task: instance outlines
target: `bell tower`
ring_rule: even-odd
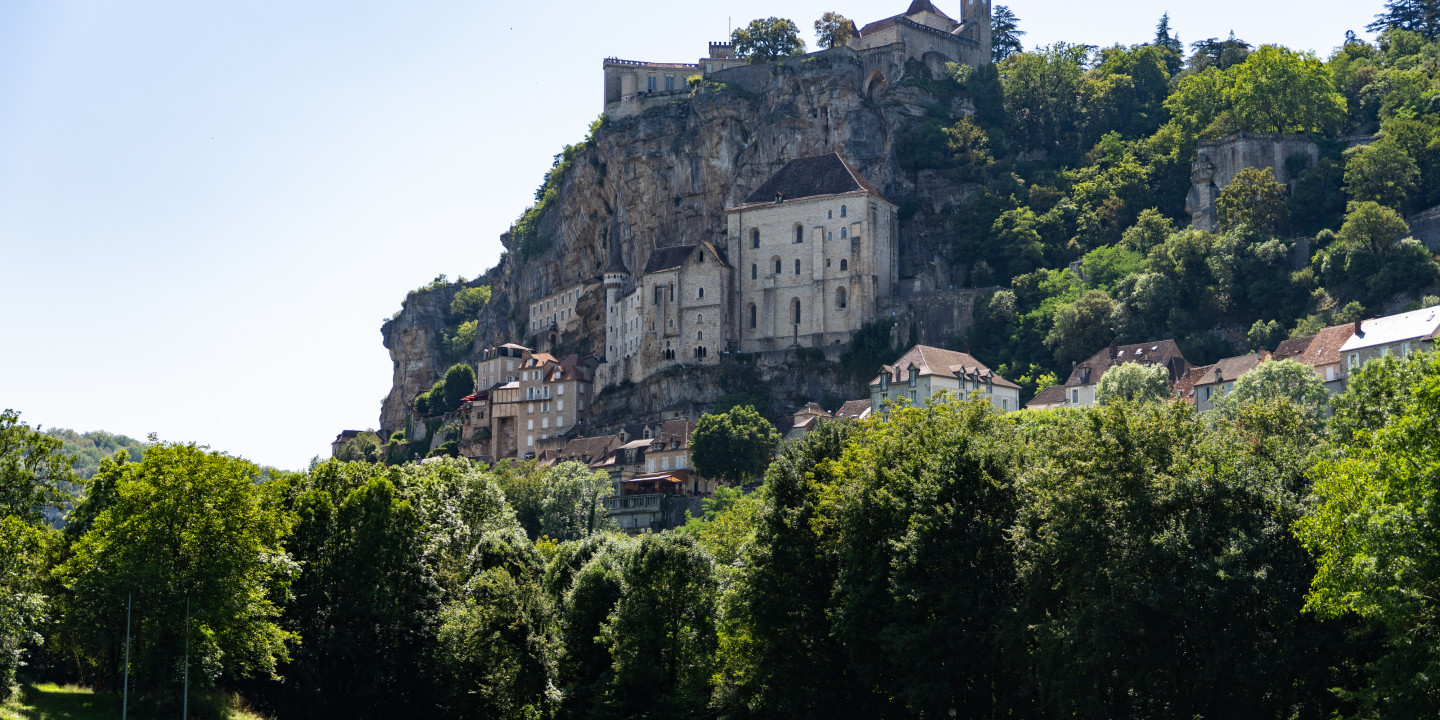
[[[991,21],[991,0],[961,0],[961,18],[963,30],[966,37],[979,43],[984,51],[984,58],[988,63],[992,50]]]

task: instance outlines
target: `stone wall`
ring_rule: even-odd
[[[1192,166],[1192,187],[1186,202],[1186,210],[1191,216],[1191,227],[1212,232],[1219,227],[1215,212],[1215,203],[1221,190],[1242,170],[1250,168],[1270,168],[1280,183],[1290,185],[1294,180],[1286,170],[1287,161],[1293,156],[1304,156],[1311,167],[1319,160],[1319,149],[1315,140],[1307,135],[1287,135],[1240,133],[1221,140],[1207,140],[1199,142],[1197,159]]]
[[[1440,205],[1407,218],[1411,231],[1411,236],[1420,241],[1431,251],[1440,251]]]

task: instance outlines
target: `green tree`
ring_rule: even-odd
[[[92,664],[113,655],[127,595],[133,594],[135,613],[132,681],[138,692],[154,701],[178,701],[187,633],[186,608],[189,603],[188,638],[191,682],[204,688],[222,677],[274,677],[298,636],[279,625],[280,605],[295,568],[283,545],[293,519],[281,505],[280,484],[256,484],[259,469],[254,464],[191,444],[162,443],[153,440],[139,463],[107,463],[97,476],[99,486],[113,486],[113,504],[98,513],[91,528],[74,543],[72,556],[55,571],[70,596],[65,621]]]
[[[546,492],[541,507],[540,534],[558,541],[577,540],[602,532],[619,529],[615,522],[606,512],[604,500],[613,494],[613,484],[608,474],[602,471],[592,471],[582,463],[566,462],[557,465],[548,472]]]
[[[995,5],[991,17],[992,61],[998,64],[1012,54],[1023,52],[1023,47],[1020,37],[1027,33],[1018,29],[1020,20],[1007,5]]]
[[[751,21],[747,26],[736,29],[730,34],[736,56],[751,63],[770,62],[802,54],[806,47],[800,37],[798,26],[791,20],[775,17]]]
[[[1310,452],[1319,437],[1287,407],[1253,405],[1236,422],[1209,426],[1182,403],[1120,403],[1049,417],[1029,434],[1036,453],[1020,463],[1021,510],[1012,534],[1022,598],[1018,605],[1042,715],[1073,717],[1220,717],[1241,706],[1254,717],[1326,717],[1339,706],[1328,690],[1336,680],[1323,647],[1343,648],[1344,627],[1326,628],[1299,614],[1312,566],[1288,527],[1304,513]]]
[[[1256,132],[1283,133],[1327,132],[1336,128],[1345,117],[1346,107],[1344,99],[1334,88],[1332,75],[1328,67],[1310,52],[1298,53],[1279,46],[1265,44],[1234,69],[1234,83],[1225,94],[1225,99],[1243,129]]]
[[[1108,370],[1100,379],[1096,391],[1097,401],[1103,404],[1118,402],[1138,402],[1164,400],[1169,396],[1169,372],[1164,366],[1135,363],[1126,363]]]
[[[491,289],[489,285],[483,286],[469,287],[459,290],[452,299],[450,307],[450,314],[453,319],[475,319],[491,298]]]
[[[822,48],[828,49],[845,46],[858,32],[853,21],[835,12],[826,12],[814,24],[814,28],[819,44]]]
[[[1435,0],[1388,0],[1385,5],[1385,11],[1376,16],[1376,20],[1365,28],[1370,32],[1381,33],[1393,30],[1400,30],[1418,33],[1429,43],[1440,37],[1440,3]]]
[[[1191,70],[1201,72],[1211,67],[1223,71],[1245,62],[1253,50],[1252,46],[1236,37],[1232,31],[1227,39],[1209,38],[1191,44],[1193,53],[1189,63]]]
[[[476,392],[476,375],[474,369],[469,365],[461,363],[452,366],[447,370],[444,381],[444,412],[451,412],[459,408],[461,403],[462,399]],[[432,392],[432,400],[434,396]]]
[[[1349,202],[1344,223],[1338,237],[1347,245],[1366,249],[1372,253],[1381,253],[1393,247],[1398,241],[1409,233],[1409,227],[1402,216],[1393,208],[1371,201]]]
[[[20,421],[18,412],[7,409],[0,413],[0,517],[13,516],[27,523],[39,522],[46,512],[59,498],[59,491],[76,480],[72,470],[75,460],[73,456],[63,453],[61,440],[48,436]]]
[[[1053,323],[1049,332],[1044,339],[1044,344],[1054,352],[1055,359],[1062,363],[1084,360],[1114,340],[1113,320],[1117,307],[1115,301],[1102,290],[1090,290],[1074,302],[1060,307],[1055,312]]]
[[[692,458],[695,469],[701,476],[734,485],[741,484],[761,476],[772,459],[781,438],[775,428],[754,409],[748,406],[737,406],[724,413],[703,415],[697,422],[690,441]]]
[[[576,718],[599,715],[595,709],[601,706],[611,681],[613,660],[601,631],[620,599],[624,588],[624,569],[627,547],[610,537],[598,536],[583,542],[591,552],[574,574],[569,586],[561,591],[559,626],[562,645],[557,668],[559,683],[564,692],[562,716]]]
[[[367,430],[352,438],[342,445],[335,458],[342,461],[377,462],[382,459],[382,447],[378,435],[372,431]]]
[[[10,698],[24,651],[42,644],[40,630],[48,619],[49,599],[45,594],[44,579],[45,559],[58,534],[41,526],[26,522],[19,515],[0,515],[0,703]]]
[[[1177,56],[1183,55],[1184,47],[1177,34],[1171,30],[1169,15],[1167,11],[1162,16],[1157,25],[1155,37],[1152,44],[1170,51]]]
[[[1274,234],[1288,222],[1288,207],[1285,200],[1285,187],[1276,180],[1271,168],[1262,169],[1252,168],[1242,169],[1220,193],[1216,201],[1217,216],[1222,230],[1229,230],[1243,225],[1264,233]]]
[[[1333,426],[1338,441],[1333,454],[1315,469],[1315,492],[1321,502],[1314,513],[1297,520],[1296,533],[1318,560],[1306,608],[1321,618],[1340,619],[1352,613],[1384,634],[1384,653],[1366,668],[1367,684],[1359,694],[1362,717],[1429,717],[1440,713],[1440,701],[1429,675],[1440,663],[1440,641],[1436,630],[1440,614],[1440,536],[1436,535],[1437,482],[1440,463],[1436,433],[1440,426],[1440,357],[1427,353],[1372,361],[1351,375],[1349,391],[1338,400]]]
[[[716,643],[716,605],[718,588],[711,558],[689,537],[677,534],[645,535],[626,558],[623,571],[624,581],[618,600],[601,633],[613,659],[612,676],[607,702],[619,716],[629,717],[691,717],[705,709],[710,698],[711,679]]]
[[[1327,409],[1329,394],[1320,378],[1311,367],[1290,359],[1263,362],[1256,368],[1236,379],[1233,388],[1221,396],[1216,402],[1216,408],[1224,415],[1231,417],[1237,416],[1241,405],[1260,402],[1286,401],[1291,408],[1318,424]]]
[[[832,633],[828,612],[830,594],[838,578],[837,555],[830,551],[830,539],[820,536],[828,498],[836,480],[837,462],[857,427],[854,423],[823,423],[797,441],[785,444],[766,474],[753,549],[737,583],[738,602],[734,611],[739,627],[721,637],[724,685],[716,696],[729,700],[725,706],[753,704],[781,717],[809,720],[857,715],[871,702],[867,691],[856,683],[845,664],[836,662],[846,652],[840,639]]]
[[[1134,225],[1125,231],[1122,237],[1121,245],[1133,251],[1146,255],[1153,248],[1163,243],[1167,237],[1175,231],[1174,223],[1155,208],[1150,208],[1141,212]]]
[[[988,137],[983,129],[969,118],[964,118],[950,126],[942,128],[945,138],[946,148],[951,152],[953,165],[962,178],[971,181],[980,181],[994,164],[994,160],[990,152]]]
[[[1084,46],[1057,43],[1033,53],[1010,54],[1000,66],[1006,116],[1005,130],[1008,137],[1023,148],[1054,153],[1075,153],[1083,150],[1080,135],[1083,119],[1079,102],[1084,94],[1086,64],[1089,58],[1089,49]]]
[[[554,702],[555,658],[558,646],[553,617],[553,606],[540,581],[544,566],[534,546],[517,530],[485,536],[475,550],[462,598],[444,608],[436,638],[438,681],[445,713],[454,718],[488,717],[537,718],[549,716]]]
[[[1413,158],[1396,142],[1385,138],[1379,141],[1349,153],[1344,172],[1345,190],[1355,201],[1376,203],[1399,210],[1403,208],[1409,195],[1416,189],[1421,172]]]
[[[1281,342],[1289,337],[1284,326],[1277,320],[1266,321],[1257,319],[1248,331],[1246,336],[1248,348],[1253,352],[1275,349]]]

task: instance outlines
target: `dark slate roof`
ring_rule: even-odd
[[[678,449],[685,449],[689,447],[689,440],[694,428],[694,423],[682,419],[665,421],[654,439],[654,446],[655,450]]]
[[[644,274],[648,274],[677,268],[683,265],[698,245],[684,245],[657,249],[652,252],[643,271]]]
[[[773,203],[778,195],[786,201],[806,198],[862,192],[867,192],[880,196],[879,191],[836,153],[800,158],[790,161],[744,201],[746,205],[768,203]]]
[[[625,265],[618,253],[612,257],[612,258],[609,264],[603,272],[606,273],[620,273],[629,274],[629,270]]]
[[[896,20],[927,11],[937,14],[953,23],[960,24],[937,8],[928,0],[914,0],[905,13],[867,24],[858,32],[861,37],[884,30],[895,25]]]
[[[1317,336],[1313,335],[1304,337],[1287,339],[1279,344],[1273,354],[1274,360],[1297,359],[1303,355]]]
[[[1092,385],[1097,384],[1104,373],[1113,367],[1129,362],[1165,365],[1169,371],[1172,385],[1183,377],[1190,367],[1174,340],[1162,340],[1128,345],[1111,345],[1075,367],[1066,382],[1066,386]],[[1088,369],[1088,382],[1082,379]]]

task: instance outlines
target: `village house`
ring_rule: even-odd
[[[889,406],[903,401],[912,406],[923,407],[931,396],[942,391],[948,391],[961,401],[977,397],[986,398],[996,410],[1007,412],[1019,409],[1019,386],[1000,376],[969,354],[922,345],[917,345],[900,357],[894,364],[883,366],[879,375],[870,382],[870,406],[886,413]]]
[[[1324,328],[1318,334],[1297,338],[1287,339],[1278,346],[1273,355],[1274,360],[1292,359],[1313,368],[1324,383],[1327,390],[1333,395],[1344,392],[1349,373],[1340,350],[1355,332],[1356,324],[1348,323]]]
[[[1371,360],[1390,355],[1404,358],[1415,351],[1433,351],[1436,337],[1440,332],[1440,305],[1390,316],[1355,322],[1353,335],[1341,346],[1340,350],[1347,372],[1352,372]]]
[[[851,400],[844,403],[834,414],[835,419],[858,420],[862,420],[867,418],[871,415],[872,405],[871,400],[867,399],[861,400]]]
[[[487,390],[496,385],[517,381],[519,378],[518,367],[531,352],[530,348],[515,344],[507,344],[492,348],[487,348],[481,351],[479,360],[476,365],[477,387],[482,390]]]
[[[1178,398],[1194,405],[1199,412],[1212,409],[1219,396],[1232,390],[1235,380],[1254,369],[1262,363],[1272,359],[1270,353],[1263,352],[1223,359],[1214,364],[1197,368],[1192,368],[1173,386],[1173,395]]]
[[[1162,340],[1153,342],[1124,345],[1113,344],[1073,368],[1065,383],[1048,388],[1035,396],[1025,407],[1029,409],[1049,409],[1065,407],[1086,407],[1096,404],[1095,391],[1101,378],[1108,370],[1126,363],[1137,363],[1163,366],[1167,370],[1170,388],[1186,376],[1190,367],[1174,340]]]
[[[547,353],[535,353],[526,358],[520,369],[520,399],[524,406],[524,448],[521,453],[538,452],[537,442],[557,438],[575,429],[584,415],[587,400],[593,396],[593,361],[572,354],[559,361]],[[554,442],[555,449],[559,450],[559,444]]]
[[[817,403],[812,402],[806,404],[790,417],[782,419],[777,428],[784,442],[801,438],[816,426],[823,419],[830,419],[834,416]]]

